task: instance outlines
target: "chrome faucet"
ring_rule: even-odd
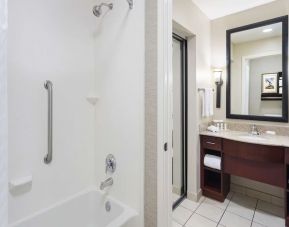
[[[100,189],[100,190],[104,190],[105,188],[110,186],[113,185],[113,181],[112,177],[111,177],[107,179],[103,182],[101,182]]]
[[[253,135],[260,135],[260,132],[255,124],[254,123],[251,127],[250,134]]]

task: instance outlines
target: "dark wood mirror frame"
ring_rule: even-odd
[[[231,29],[226,31],[226,35],[227,61],[227,80],[226,89],[227,87],[226,94],[226,117],[230,119],[237,119],[252,120],[265,121],[284,122],[288,122],[288,15],[264,21],[251,24],[236,28]],[[231,59],[231,34],[234,33],[247,30],[264,26],[281,22],[282,24],[282,63],[283,85],[282,110],[282,117],[259,116],[255,115],[246,115],[232,114],[231,111]]]

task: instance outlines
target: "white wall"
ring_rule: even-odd
[[[209,20],[191,0],[173,0],[173,19],[175,27],[173,27],[188,37],[188,177],[188,197],[195,200],[200,194],[200,174],[199,170],[200,166],[199,147],[199,124],[204,121],[209,119],[201,119],[200,108],[199,95],[196,88],[203,87],[211,87],[211,78],[210,33],[210,22]]]
[[[7,184],[7,163],[8,159],[7,150],[7,80],[6,54],[7,42],[7,0],[0,0],[0,227],[6,227],[8,222],[8,199]]]
[[[219,119],[226,119],[226,107],[225,103],[226,97],[226,54],[226,30],[237,27],[273,18],[289,14],[289,1],[285,0],[278,0],[266,5],[260,6],[238,13],[214,20],[211,23],[211,38],[212,64],[214,67],[223,68],[224,70],[224,84],[222,87],[222,105],[220,109],[215,109],[214,118]],[[279,196],[283,196],[283,192],[278,188],[256,182],[249,181],[243,178],[233,177],[231,182],[238,184],[274,195]],[[227,121],[240,122],[261,123],[269,125],[282,125],[288,126],[288,123],[279,123],[265,122],[229,120]]]
[[[93,30],[94,34],[94,48],[96,72],[96,93],[101,97],[96,106],[96,122],[95,126],[96,132],[96,177],[95,181],[98,187],[100,182],[106,179],[104,162],[107,155],[111,153],[115,155],[117,162],[117,168],[114,177],[114,185],[110,191],[113,196],[129,205],[135,209],[140,213],[140,217],[133,226],[143,226],[143,209],[144,139],[144,69],[145,65],[144,14],[145,12],[144,1],[136,1],[133,10],[129,10],[128,5],[126,1],[115,1],[115,6],[113,10],[100,19],[96,19]]]
[[[97,20],[92,13],[92,7],[95,1],[87,0],[39,0],[32,0],[22,1],[10,0],[9,5],[8,62],[8,83],[9,139],[9,179],[11,180],[31,174],[33,178],[32,188],[23,193],[9,194],[9,223],[13,222],[37,211],[86,188],[92,184],[95,175],[94,162],[95,145],[94,141],[95,121],[95,110],[86,100],[86,96],[94,90],[95,72],[95,53],[94,46],[95,42],[93,30],[97,27]],[[54,95],[54,154],[52,163],[48,166],[43,163],[44,156],[47,151],[47,93],[43,85],[46,79],[53,81]]]

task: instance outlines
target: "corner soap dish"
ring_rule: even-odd
[[[92,105],[96,105],[96,104],[99,99],[99,97],[94,95],[90,95],[86,97],[86,100]]]
[[[9,190],[12,191],[10,190],[15,190],[19,188],[27,186],[32,184],[32,176],[30,175],[28,176],[24,176],[26,177],[19,178],[9,181]]]

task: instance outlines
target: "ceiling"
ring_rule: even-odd
[[[235,13],[243,11],[261,5],[269,3],[274,1],[276,0],[192,0],[207,16],[211,20],[229,15]]]

